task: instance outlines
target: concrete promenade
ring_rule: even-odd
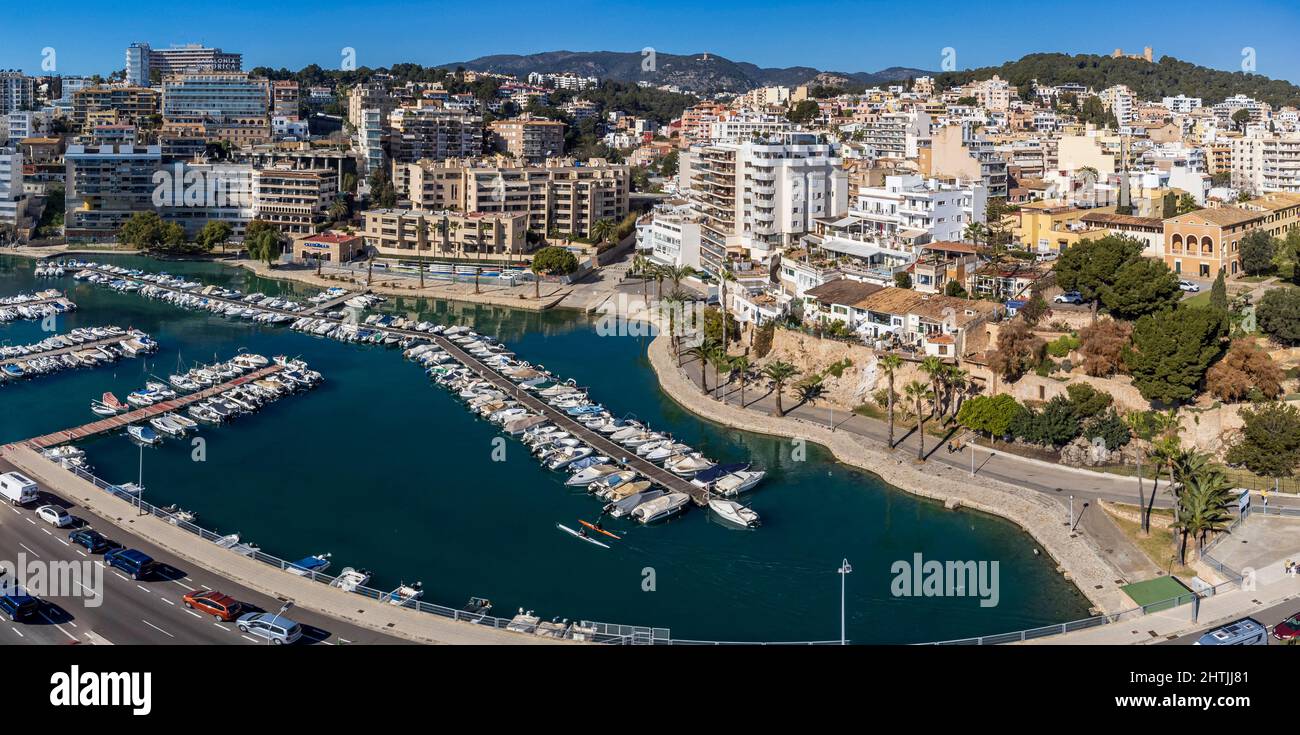
[[[827,447],[840,462],[874,473],[892,485],[913,494],[943,502],[949,508],[966,507],[1009,519],[1027,531],[1059,565],[1058,569],[1102,612],[1116,612],[1132,607],[1132,602],[1119,590],[1124,577],[1102,550],[1089,535],[1072,532],[1059,503],[1031,489],[990,478],[981,472],[972,478],[967,472],[945,464],[916,464],[914,454],[901,449],[892,453],[868,437],[853,431],[835,430],[797,416],[778,417],[763,411],[723,403],[706,396],[677,365],[667,335],[653,339],[648,354],[665,393],[691,412],[724,425],[758,433],[804,439]],[[747,398],[761,395],[762,389],[749,388]]]
[[[163,548],[190,563],[274,598],[287,600],[341,621],[389,635],[398,635],[413,642],[435,644],[536,644],[569,642],[515,633],[453,620],[392,605],[329,587],[222,548],[152,515],[142,516],[129,504],[43,457],[33,448],[19,443],[0,448],[0,456],[32,478],[45,490],[87,509],[123,529]]]

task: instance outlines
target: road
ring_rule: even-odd
[[[1251,617],[1268,627],[1270,631],[1268,645],[1286,645],[1286,641],[1280,641],[1272,637],[1271,632],[1273,626],[1295,614],[1300,613],[1300,601],[1292,600],[1266,608],[1251,613]],[[1212,626],[1161,644],[1164,645],[1192,645],[1205,633],[1215,629],[1220,626]]]
[[[107,521],[48,493],[42,493],[42,500],[26,509],[0,504],[0,558],[16,563],[23,554],[27,562],[91,562],[102,567],[101,558],[66,540],[70,529],[57,529],[35,517],[34,508],[46,503],[62,506],[83,525],[93,528],[120,544],[141,550],[162,564],[162,571],[155,578],[138,582],[113,569],[103,568],[102,604],[93,608],[77,591],[88,592],[84,587],[61,596],[45,598],[41,615],[24,623],[0,618],[0,644],[188,644],[267,645],[266,641],[239,632],[233,623],[222,623],[184,607],[181,596],[193,590],[217,589],[260,611],[279,611],[281,602],[233,583],[203,569],[191,568],[176,556],[124,532]],[[304,626],[302,645],[367,644],[401,644],[410,642],[349,624],[297,606],[286,615]],[[0,466],[0,472],[12,471],[12,466]]]

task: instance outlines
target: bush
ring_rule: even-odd
[[[539,249],[534,255],[532,260],[531,269],[534,273],[552,275],[567,275],[576,271],[578,267],[577,257],[571,252],[563,248],[551,246]]]
[[[1282,287],[1268,290],[1257,305],[1256,316],[1260,329],[1279,342],[1289,345],[1300,344],[1300,288]],[[1300,272],[1300,264],[1296,268]]]
[[[1123,350],[1129,344],[1132,333],[1132,323],[1107,319],[1085,328],[1080,333],[1080,350],[1084,357],[1082,365],[1087,374],[1094,377],[1108,377],[1124,369],[1123,358]]]
[[[1128,444],[1132,437],[1129,427],[1113,408],[1103,414],[1096,416],[1087,422],[1083,429],[1083,436],[1090,441],[1094,441],[1099,438],[1103,440],[1107,449],[1113,451],[1119,449]]]
[[[1067,392],[1070,403],[1080,418],[1084,419],[1093,418],[1112,406],[1113,398],[1108,394],[1098,390],[1088,383],[1072,383],[1067,388]]]
[[[1067,334],[1051,342],[1047,346],[1047,351],[1051,356],[1059,358],[1064,358],[1072,351],[1079,348],[1081,343],[1077,337]]]
[[[1010,434],[1010,427],[1026,409],[1008,394],[999,394],[995,396],[975,396],[965,401],[958,412],[957,419],[958,423],[967,428],[994,437],[1006,436]]]
[[[1061,446],[1071,441],[1081,434],[1080,420],[1069,400],[1062,396],[1056,396],[1047,403],[1041,411],[1030,409],[1019,415],[1009,428],[1016,436],[1030,443],[1051,446]]]
[[[1281,393],[1282,372],[1270,355],[1250,340],[1238,340],[1233,342],[1226,355],[1207,372],[1206,379],[1207,388],[1215,397],[1225,401],[1239,401],[1246,397],[1255,400],[1277,398]]]

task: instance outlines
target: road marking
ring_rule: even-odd
[[[138,584],[136,584],[137,588],[143,591],[148,592],[148,589],[142,585]]]
[[[185,612],[194,616],[194,617],[202,619],[203,616],[191,610],[185,610]]]
[[[60,541],[63,545],[68,546],[72,545],[67,541],[62,539],[60,539],[60,540]]]
[[[75,641],[77,638],[65,630],[62,625],[56,623],[42,610],[40,614],[46,621],[57,628],[66,636],[70,639]]]
[[[34,520],[27,518],[28,519],[24,519],[28,522],[33,525],[36,525]]]
[[[199,585],[201,586],[205,589],[209,591],[212,591],[212,588],[206,585]]]
[[[127,577],[124,575],[115,571],[114,570],[114,575],[119,577],[120,578],[125,581],[129,581]]]
[[[11,626],[11,629],[20,637],[25,638],[25,635],[15,627]]]
[[[188,586],[177,580],[169,580],[175,583],[189,591],[194,591],[195,588]],[[185,578],[188,579],[188,577]]]
[[[175,602],[164,597],[160,599],[167,604],[174,606]]]
[[[169,636],[170,637],[174,638],[175,636],[162,629],[146,620],[141,621],[150,627]]]
[[[84,557],[88,556],[86,552],[79,550],[77,550],[77,554],[78,553]]]
[[[38,554],[24,544],[23,545],[20,541],[19,545],[29,553],[38,558],[40,558],[39,554]]]
[[[42,529],[44,533],[45,533],[50,536],[53,536],[52,532],[47,529]]]
[[[241,637],[251,642],[256,643],[260,643],[257,640],[246,635],[241,635]]]
[[[16,508],[11,507],[9,508],[14,514],[18,515],[22,515],[21,514]]]

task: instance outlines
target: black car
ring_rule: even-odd
[[[71,542],[82,546],[92,553],[99,553],[119,546],[98,532],[91,529],[80,529],[74,531],[69,534],[68,538]]]
[[[23,594],[10,594],[0,597],[0,612],[11,621],[17,622],[30,617],[39,611],[39,603],[36,598]]]

